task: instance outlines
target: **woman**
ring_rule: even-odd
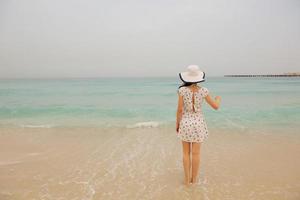
[[[200,70],[198,66],[194,65],[189,65],[186,72],[179,73],[179,78],[183,81],[183,85],[180,86],[178,90],[178,104],[177,113],[176,128],[177,136],[182,140],[183,152],[183,164],[185,175],[185,184],[187,185],[197,183],[197,178],[199,169],[200,159],[200,148],[201,144],[208,136],[208,131],[207,127],[202,111],[202,106],[203,98],[213,108],[217,110],[219,108],[221,99],[220,96],[215,97],[215,101],[210,97],[209,92],[207,88],[198,86],[197,83],[205,81],[205,73]],[[192,156],[192,159],[189,157]]]

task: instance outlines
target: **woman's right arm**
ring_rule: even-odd
[[[216,96],[215,99],[213,99],[209,96],[211,95],[207,95],[205,98],[206,102],[213,108],[216,110],[219,109],[220,105],[221,98],[220,96]]]
[[[183,98],[178,92],[178,104],[176,118],[176,129],[177,133],[179,131],[179,127],[183,112]]]

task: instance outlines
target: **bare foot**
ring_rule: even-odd
[[[189,179],[186,179],[184,182],[185,185],[188,186],[189,186],[191,182],[190,183]]]
[[[191,184],[195,185],[196,183],[197,185],[198,180],[196,178],[195,180],[191,180]]]

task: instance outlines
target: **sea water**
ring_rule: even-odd
[[[175,120],[178,97],[177,90],[181,83],[177,77],[169,78],[93,78],[33,80],[26,79],[0,80],[0,199],[46,199],[50,200],[137,199],[180,200],[201,199],[208,200],[223,199],[234,200],[238,199],[249,200],[281,199],[292,200],[300,200],[300,163],[299,159],[300,147],[299,123],[300,119],[300,78],[243,78],[209,77],[201,86],[208,88],[212,97],[218,95],[222,97],[221,108],[215,112],[204,101],[203,110],[209,129],[209,137],[201,146],[199,181],[195,186],[184,187],[184,175],[181,142],[176,136],[175,127]]]
[[[174,126],[178,99],[177,90],[181,82],[177,77],[158,78],[80,78],[58,79],[12,79],[0,80],[0,127],[43,127],[47,128],[56,127],[125,127],[129,128],[140,127]],[[254,127],[274,128],[278,127],[285,128],[297,127],[300,120],[300,78],[241,78],[219,77],[208,77],[206,82],[199,84],[208,88],[212,97],[218,95],[222,97],[221,107],[217,112],[204,103],[203,110],[207,123],[211,126],[218,128],[230,128],[247,129]]]

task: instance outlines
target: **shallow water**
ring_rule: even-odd
[[[268,133],[228,131],[215,129],[211,129],[209,138],[202,144],[201,149],[200,180],[198,185],[187,187],[183,185],[183,171],[181,159],[181,145],[172,127],[162,128],[133,128],[129,129],[111,128],[4,128],[0,128],[0,199],[59,199],[63,200],[84,199],[185,199],[259,199],[296,200],[300,198],[300,162],[298,158],[300,151],[300,144],[299,135],[277,132]]]

